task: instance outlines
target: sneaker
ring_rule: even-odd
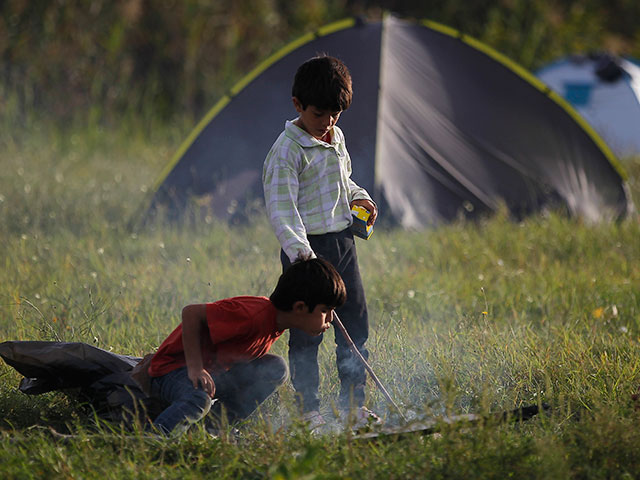
[[[325,420],[318,410],[313,410],[304,413],[302,417],[303,422],[305,423],[307,427],[310,431],[314,431],[318,429],[326,424]]]
[[[350,411],[342,411],[340,416],[343,423],[348,424],[352,429],[357,430],[366,427],[380,425],[382,422],[381,418],[372,411],[362,405],[361,407]]]

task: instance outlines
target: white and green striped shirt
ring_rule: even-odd
[[[337,126],[333,127],[331,144],[316,139],[291,121],[287,121],[284,130],[272,146],[265,160],[263,172],[263,185],[267,211],[271,223],[282,248],[292,262],[301,254],[315,256],[306,236],[341,231],[350,226],[352,219],[350,211],[350,201],[358,199],[371,199],[367,191],[351,180],[351,160],[347,151],[343,133]]]

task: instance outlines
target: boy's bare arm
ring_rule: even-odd
[[[203,334],[208,335],[208,327],[206,321],[206,304],[193,304],[185,307],[182,311],[182,335],[183,347],[189,379],[193,382],[194,389],[201,385],[202,389],[213,398],[215,391],[215,385],[211,376],[203,366],[201,347],[201,339]]]

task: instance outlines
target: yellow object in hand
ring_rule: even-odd
[[[371,214],[368,210],[363,207],[356,205],[352,205],[351,212],[353,220],[351,227],[353,234],[363,239],[368,240],[371,236],[373,232],[373,225],[368,226],[367,222]]]

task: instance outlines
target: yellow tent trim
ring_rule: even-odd
[[[308,33],[290,43],[274,54],[272,55],[262,62],[248,74],[240,80],[237,84],[232,87],[231,92],[235,96],[253,80],[263,72],[270,66],[278,60],[297,48],[313,40],[316,36],[312,33]]]
[[[318,37],[324,36],[354,26],[357,21],[353,18],[348,18],[321,27],[315,32],[306,34],[289,43],[260,63],[231,88],[229,94],[224,96],[208,111],[181,145],[168,164],[164,167],[150,191],[151,196],[155,193],[201,132],[230,101],[236,95],[258,76],[276,62],[294,50]],[[494,59],[502,64],[549,97],[568,113],[594,141],[621,177],[626,181],[628,177],[618,160],[603,140],[566,100],[551,90],[541,81],[528,71],[507,57],[485,44],[474,38],[463,34],[458,30],[430,20],[422,20],[422,25],[446,35],[457,38]]]
[[[349,18],[337,21],[319,28],[317,32],[318,36],[325,36],[332,33],[354,26],[357,21],[353,18]]]
[[[547,85],[523,67],[491,47],[474,38],[464,34],[450,27],[428,20],[424,20],[420,23],[429,28],[449,36],[457,38],[499,62],[543,93],[556,103],[572,117],[596,144],[622,179],[627,182],[628,176],[620,163],[609,147],[600,136],[568,102],[555,92],[550,89]]]
[[[300,37],[286,45],[260,63],[251,71],[240,80],[230,89],[229,93],[220,99],[207,113],[200,121],[189,135],[183,142],[168,164],[164,167],[151,190],[151,194],[155,193],[182,157],[198,136],[213,119],[231,100],[236,95],[241,91],[252,81],[272,65],[285,56],[294,50],[311,41],[318,37],[324,36],[341,30],[346,29],[355,25],[355,19],[349,18],[326,25],[320,28],[315,32],[311,32]]]
[[[181,145],[168,164],[163,169],[151,190],[154,194],[164,181],[183,155],[199,134],[211,120],[214,117],[228,104],[232,97],[225,95],[214,106],[197,125],[194,129]]]
[[[256,66],[253,70],[239,81],[231,90],[232,96],[235,96],[253,80],[276,62],[294,50],[318,37],[324,36],[353,26],[355,23],[355,19],[345,19],[322,27],[315,32],[308,33],[291,42]]]

